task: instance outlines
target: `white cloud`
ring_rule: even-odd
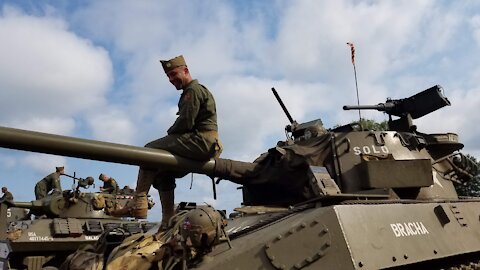
[[[8,169],[13,168],[17,163],[16,159],[9,156],[3,155],[4,154],[0,155],[0,166]]]
[[[59,117],[34,116],[23,121],[20,121],[16,119],[7,123],[8,126],[19,127],[17,128],[23,129],[49,133],[60,134],[71,134],[74,128],[75,124],[73,120],[74,119]]]
[[[480,15],[476,15],[472,17],[470,21],[471,27],[473,32],[473,36],[476,42],[477,42],[477,46],[480,46]]]
[[[450,92],[449,99],[453,105],[432,113],[417,121],[419,123],[419,127],[430,133],[440,133],[451,132],[459,134],[459,140],[465,145],[464,152],[467,153],[478,153],[480,148],[480,144],[478,140],[478,134],[480,134],[480,127],[474,123],[480,123],[480,116],[477,112],[480,104],[480,98],[477,93],[480,91],[478,88],[463,90],[458,89]]]
[[[21,163],[33,169],[38,172],[46,175],[55,171],[55,167],[62,166],[69,167],[66,164],[66,159],[63,157],[44,154],[28,154],[22,159]]]
[[[130,120],[128,114],[134,112],[121,111],[117,109],[111,108],[105,107],[107,108],[101,108],[94,114],[87,116],[86,120],[88,123],[95,139],[105,141],[127,144],[132,144],[134,132],[134,126]]]
[[[112,69],[107,52],[103,49],[69,31],[65,22],[59,18],[47,17],[37,17],[26,15],[13,8],[4,5],[0,21],[0,58],[2,62],[0,69],[0,118],[4,122],[13,119],[18,122],[33,121],[29,118],[60,117],[69,117],[102,102],[103,96],[109,88],[112,82]]]

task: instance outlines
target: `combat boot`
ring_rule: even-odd
[[[155,177],[155,171],[147,170],[141,167],[138,174],[137,185],[133,201],[128,202],[123,208],[114,210],[110,212],[110,215],[118,217],[134,217],[139,219],[143,219],[147,217],[148,207],[148,202],[147,195]]]
[[[159,232],[167,230],[169,226],[169,220],[173,217],[174,213],[174,190],[169,190],[171,191],[159,191],[160,198],[162,209],[162,218],[161,225],[159,231]]]
[[[147,218],[148,212],[148,203],[147,194],[143,192],[139,193],[135,193],[134,198],[133,200],[129,202],[122,208],[114,210],[110,212],[110,215],[117,217],[133,217],[139,219],[143,219]]]

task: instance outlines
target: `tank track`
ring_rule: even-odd
[[[474,261],[476,262],[471,262],[467,264],[462,264],[454,266],[448,268],[444,268],[444,270],[480,270],[480,261]]]

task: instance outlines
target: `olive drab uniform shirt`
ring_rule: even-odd
[[[13,201],[13,196],[11,192],[7,191],[0,199],[1,200]]]
[[[197,131],[218,131],[217,123],[217,119],[215,103],[213,96],[206,87],[198,83],[198,80],[193,80],[190,84],[186,86],[180,98],[178,105],[179,110],[177,114],[178,116],[175,122],[167,131],[168,134],[179,134]]]
[[[48,193],[52,190],[61,191],[60,178],[60,173],[54,172],[45,177],[36,184],[35,189],[35,195],[37,200],[46,197]]]
[[[119,189],[118,185],[115,179],[110,177],[109,179],[105,181],[103,187],[103,191],[101,192],[106,193],[113,194],[117,194]]]
[[[198,83],[198,80],[192,80],[191,83],[184,87],[178,105],[179,110],[177,114],[178,116],[173,125],[167,131],[168,135],[148,143],[145,147],[161,149],[168,151],[174,154],[192,159],[204,161],[214,157],[218,157],[222,151],[222,147],[218,137],[218,130],[216,108],[214,97],[206,87]],[[187,174],[177,172],[172,174],[168,173],[162,174],[152,185],[160,191],[167,191],[175,188],[175,178],[180,178]],[[137,184],[137,190],[148,190],[149,185],[144,185],[141,182]]]

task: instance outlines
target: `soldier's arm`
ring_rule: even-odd
[[[55,191],[61,191],[62,189],[61,190],[60,178],[59,176],[55,176],[55,178],[54,176],[52,182],[52,186],[54,190]]]
[[[168,129],[167,134],[179,134],[189,132],[191,132],[194,126],[196,117],[197,117],[199,111],[201,100],[200,102],[200,97],[198,93],[192,89],[188,89],[183,96],[181,101],[179,103],[179,109],[178,116],[176,120],[172,126]]]
[[[52,173],[44,178],[44,179],[48,184],[47,183],[47,188],[50,187],[52,188],[52,191],[61,191],[60,178],[56,173]],[[51,190],[47,190],[47,193],[51,192],[49,191]]]
[[[112,189],[114,190],[111,190],[115,193],[118,193],[119,189],[119,187],[116,181],[117,180],[112,179]]]
[[[102,191],[107,192],[112,192],[114,188],[112,188],[114,187],[110,184],[105,183],[103,187]]]

